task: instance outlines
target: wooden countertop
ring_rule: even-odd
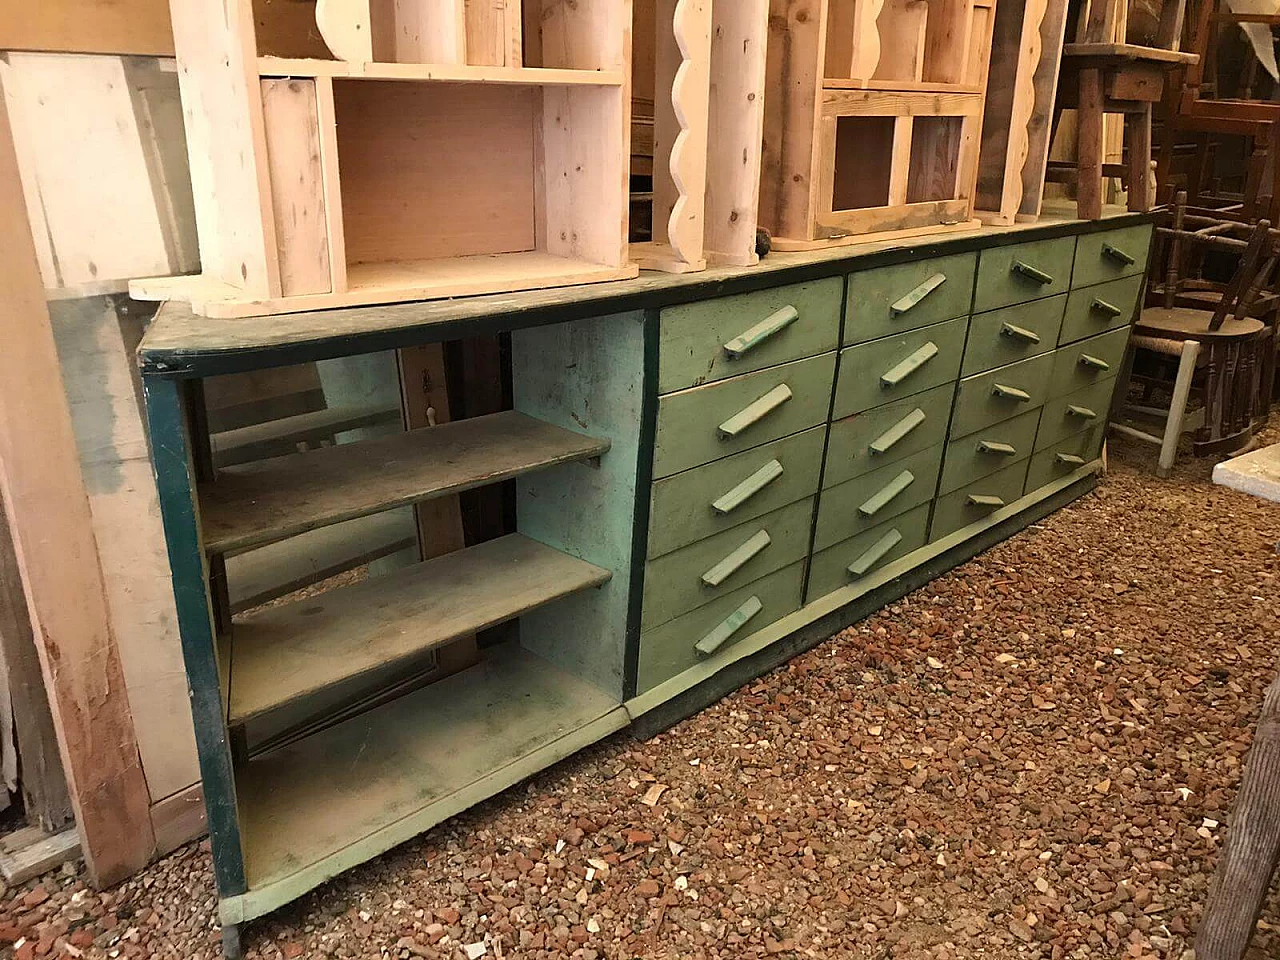
[[[645,271],[636,279],[514,293],[232,319],[211,319],[195,315],[186,303],[172,301],[162,304],[137,351],[143,376],[202,377],[369,352],[493,332],[646,309],[830,276],[849,271],[1030,239],[1098,231],[1151,218],[1110,206],[1100,221],[1082,222],[1058,211],[1049,211],[1036,223],[983,227],[975,230],[907,240],[874,242],[801,253],[772,253],[752,267],[725,267],[681,275]]]

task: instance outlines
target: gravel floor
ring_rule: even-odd
[[[1151,448],[1113,446],[1111,472],[1098,491],[648,743],[613,738],[336,881],[245,931],[248,957],[462,957],[538,957],[631,957],[1181,958],[1198,920],[1263,691],[1277,666],[1280,508],[1207,484],[1209,464],[1187,461],[1173,480],[1154,480]],[[219,954],[207,848],[192,845],[106,894],[89,891],[71,868],[2,896],[0,942],[17,956],[213,958]],[[1280,956],[1279,901],[1264,914],[1254,954]]]

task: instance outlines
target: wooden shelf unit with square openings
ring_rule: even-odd
[[[130,293],[139,299],[187,299],[197,312],[213,317],[231,317],[510,291],[635,277],[627,246],[631,0],[326,0],[279,3],[251,0],[205,3],[171,0],[203,268],[199,276],[134,281]]]
[[[994,16],[994,0],[771,0],[768,48],[760,225],[772,233],[775,249],[796,250],[973,228],[975,182]]]

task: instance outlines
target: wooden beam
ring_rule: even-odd
[[[114,884],[147,863],[155,847],[147,793],[119,656],[109,624],[109,613],[89,508],[23,196],[7,112],[0,107],[0,224],[8,240],[0,266],[0,312],[6,317],[5,374],[0,379],[0,481],[46,687],[91,879],[98,885]]]
[[[42,0],[42,2],[16,2],[0,5],[0,49],[101,54],[173,56],[174,46],[168,0]]]

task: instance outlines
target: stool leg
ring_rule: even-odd
[[[1201,345],[1195,341],[1187,341],[1183,344],[1170,407],[1159,455],[1157,473],[1161,477],[1166,477],[1170,474],[1176,458],[1177,450],[1182,431],[1193,378]]]
[[[1102,212],[1103,116],[1103,96],[1101,71],[1096,68],[1082,68],[1079,73],[1077,156],[1077,217],[1087,220],[1100,219]]]
[[[1152,146],[1151,129],[1151,103],[1144,103],[1140,109],[1124,115],[1125,127],[1124,133],[1128,155],[1128,210],[1142,212],[1149,210],[1152,204],[1149,184]]]

